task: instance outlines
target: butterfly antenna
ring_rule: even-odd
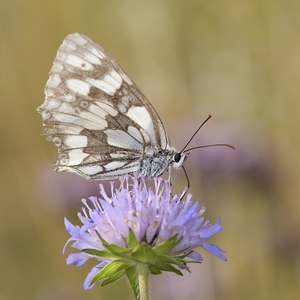
[[[198,146],[187,149],[186,152],[196,149],[209,147],[220,146],[225,146],[230,148],[234,150],[235,150],[235,147],[229,144],[219,143],[217,144],[213,144]]]
[[[203,126],[211,117],[211,116],[210,114],[198,128],[192,136],[184,147],[180,152],[181,153],[185,150],[190,143],[199,131]]]

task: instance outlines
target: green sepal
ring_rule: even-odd
[[[133,251],[132,250],[131,257],[143,263],[148,263],[154,260],[157,256],[157,255],[150,246],[145,243],[141,243],[143,244],[139,244]]]
[[[177,240],[177,235],[173,237],[153,247],[153,249],[156,253],[160,253],[162,254],[166,253],[170,251],[180,242],[182,238],[181,238]]]
[[[185,248],[184,248],[180,250],[173,252],[172,250],[172,255],[178,257],[183,258],[187,256],[194,251],[190,250],[187,253],[186,251],[191,247],[187,247]]]
[[[167,255],[166,255],[161,254],[157,256],[157,261],[161,261],[165,263],[174,264],[180,267],[181,268],[188,270],[188,268],[185,263],[185,261],[179,258],[174,258]]]
[[[180,271],[176,268],[171,265],[172,264],[161,262],[163,261],[160,261],[156,263],[153,267],[157,268],[158,270],[172,272],[178,275],[184,276],[183,275],[181,271]],[[152,275],[151,269],[150,267],[150,271]]]
[[[114,244],[108,244],[103,246],[110,252],[117,257],[128,257],[132,250],[128,248],[124,248]]]
[[[100,272],[97,273],[91,281],[91,285],[100,281],[113,277],[115,274],[125,270],[128,266],[128,264],[126,264],[123,262],[119,260],[116,260],[109,263],[104,267],[102,268]]]
[[[149,270],[150,274],[154,275],[158,275],[162,274],[162,271],[154,265],[149,265]]]
[[[87,249],[83,249],[82,251],[88,254],[100,257],[101,258],[108,258],[112,259],[115,258],[115,255],[112,255],[112,253],[106,250]]]
[[[139,295],[139,286],[137,270],[136,266],[130,266],[132,267],[128,267],[125,271],[127,277],[132,288],[135,298],[136,299],[138,299]]]
[[[101,236],[97,231],[97,234],[102,243],[102,244],[110,253],[114,255],[113,257],[117,257],[118,258],[123,257],[128,257],[132,250],[128,248],[124,248],[114,244],[111,244],[107,243],[107,241],[101,237]]]
[[[133,229],[129,229],[129,233],[128,235],[127,242],[128,248],[134,249],[132,248],[134,248],[139,244],[133,231],[131,230]]]
[[[107,285],[116,281],[125,275],[125,270],[121,270],[123,271],[117,272],[116,273],[109,277],[107,277],[101,281],[101,286],[103,286]]]

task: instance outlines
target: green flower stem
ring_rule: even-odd
[[[140,297],[138,298],[141,300],[149,300],[149,274],[148,265],[144,263],[139,263],[137,267],[138,275],[138,280]]]

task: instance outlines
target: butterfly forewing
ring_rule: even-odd
[[[140,175],[150,177],[159,176],[167,170],[171,164],[175,150],[171,147],[163,125],[158,115],[150,103],[130,78],[113,58],[98,45],[84,35],[76,33],[66,37],[59,49],[52,68],[45,90],[46,97],[45,102],[37,109],[42,115],[44,125],[54,126],[45,130],[48,140],[54,142],[58,148],[58,158],[56,170],[74,172],[88,179],[106,179],[117,178],[125,174],[131,174],[136,172]]]

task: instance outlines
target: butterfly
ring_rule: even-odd
[[[42,116],[43,124],[52,126],[45,129],[44,135],[58,147],[58,158],[55,171],[66,171],[76,173],[87,179],[115,179],[127,174],[136,174],[140,177],[158,177],[167,171],[171,171],[171,167],[178,168],[182,167],[187,158],[187,154],[182,151],[178,152],[171,145],[162,121],[151,104],[132,80],[114,59],[103,49],[84,34],[75,33],[67,36],[58,51],[45,88],[45,101],[37,110]]]

